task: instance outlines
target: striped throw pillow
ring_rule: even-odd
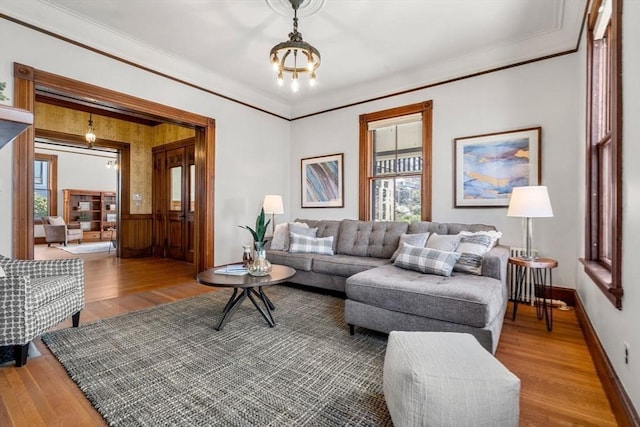
[[[468,273],[478,275],[482,275],[482,261],[485,254],[491,250],[496,244],[502,233],[495,231],[489,231],[485,232],[460,232],[461,239],[456,251],[462,253],[454,268],[455,271]]]
[[[394,263],[396,267],[417,271],[423,273],[434,274],[444,276],[450,276],[456,261],[460,258],[460,253],[442,251],[434,249],[415,247],[404,243]]]

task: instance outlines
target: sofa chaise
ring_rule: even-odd
[[[289,281],[293,283],[344,292],[347,298],[345,302],[345,319],[353,335],[355,326],[387,333],[393,330],[414,331],[465,332],[474,335],[489,352],[495,353],[508,301],[506,274],[509,251],[507,247],[495,244],[482,256],[475,274],[453,270],[450,276],[424,273],[399,267],[392,260],[407,235],[429,235],[441,238],[448,236],[454,240],[464,234],[495,232],[495,227],[489,225],[427,222],[384,222],[346,220],[295,220],[317,230],[315,236],[322,239],[330,238],[332,255],[315,253],[268,249],[267,256],[272,263],[286,265],[296,269],[296,274]]]

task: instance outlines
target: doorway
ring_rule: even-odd
[[[71,102],[108,112],[116,112],[137,117],[146,117],[166,123],[171,123],[195,129],[194,149],[195,153],[194,178],[196,195],[194,209],[193,258],[194,274],[214,265],[214,219],[215,123],[213,119],[152,102],[36,69],[25,65],[14,63],[15,93],[14,102],[17,107],[34,112],[36,90],[45,90],[64,97]],[[13,254],[16,258],[33,259],[33,194],[34,130],[33,126],[14,140],[13,218]],[[152,215],[140,215],[131,213],[131,159],[122,153],[121,184],[120,229],[117,233],[123,250],[134,254],[141,241],[145,244],[148,239],[150,247],[153,234]]]

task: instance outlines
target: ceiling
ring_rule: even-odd
[[[305,39],[321,52],[322,63],[317,73],[317,86],[307,87],[305,75],[298,93],[292,93],[285,77],[285,86],[279,88],[269,62],[269,51],[273,45],[285,40],[292,28],[292,10],[288,10],[288,0],[268,0],[285,6],[279,13],[262,0],[3,0],[0,10],[6,14],[138,64],[288,118],[292,118],[445,80],[575,49],[577,45],[587,0],[310,0],[307,11],[302,4],[299,30]],[[315,13],[304,17],[313,6]]]

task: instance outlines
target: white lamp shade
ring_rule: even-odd
[[[546,186],[523,186],[514,188],[511,195],[507,216],[516,217],[527,217],[531,218],[540,217],[553,217],[553,213],[548,193]]]
[[[264,199],[263,206],[264,212],[268,214],[284,214],[283,201],[282,196],[278,195],[266,195]]]

